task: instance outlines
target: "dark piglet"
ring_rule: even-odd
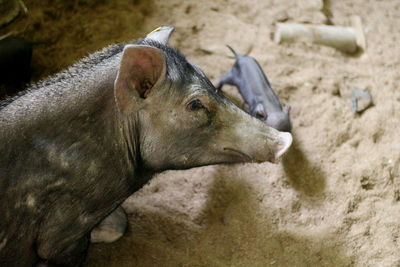
[[[292,138],[290,134],[277,131],[239,109],[217,90],[198,67],[188,62],[182,54],[166,45],[167,39],[160,31],[170,34],[168,26],[135,43],[112,45],[84,59],[66,71],[46,80],[14,98],[2,103],[0,113],[0,266],[81,266],[84,261],[92,230],[99,224],[107,227],[109,220],[102,221],[111,214],[125,220],[124,213],[116,210],[127,197],[142,187],[154,174],[169,169],[184,169],[212,164],[275,161],[289,148]]]
[[[270,126],[280,131],[289,132],[291,131],[290,111],[290,106],[286,104],[282,104],[277,96],[274,92],[266,76],[258,62],[254,58],[237,54],[230,46],[227,47],[235,54],[236,61],[231,71],[223,75],[216,86],[217,89],[221,89],[224,84],[234,85],[238,88],[249,109],[250,114],[266,122]]]
[[[29,81],[31,73],[32,44],[24,39],[16,37],[8,37],[0,40],[0,85],[4,86],[3,90],[0,90],[0,99],[8,95],[13,95],[21,89],[25,83]]]

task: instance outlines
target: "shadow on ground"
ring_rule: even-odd
[[[325,189],[325,185],[326,175],[322,169],[316,164],[311,162],[303,151],[302,147],[296,140],[295,132],[293,134],[294,140],[291,147],[283,159],[282,163],[283,163],[284,170],[290,182],[294,189],[298,191],[307,196],[317,196],[322,195]]]
[[[238,177],[234,168],[216,167],[212,185],[209,189],[209,198],[195,223],[191,221],[176,220],[167,213],[148,210],[139,210],[135,213],[130,215],[131,224],[130,231],[119,241],[113,244],[97,244],[91,246],[86,266],[217,266],[351,266],[351,261],[345,255],[338,240],[330,234],[301,233],[288,229],[280,229],[275,218],[268,214],[262,214],[259,208],[260,202],[255,198],[250,185],[244,177]],[[307,189],[307,184],[304,188],[300,182],[300,188]]]

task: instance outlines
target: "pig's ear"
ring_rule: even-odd
[[[145,37],[145,39],[149,39],[155,41],[156,41],[162,44],[167,45],[170,37],[175,28],[171,26],[163,26],[154,30]]]
[[[114,85],[114,92],[117,105],[121,111],[125,111],[134,101],[131,100],[134,98],[146,98],[150,91],[162,83],[166,75],[166,65],[165,58],[161,50],[149,46],[135,45],[126,45],[123,51],[120,67]]]

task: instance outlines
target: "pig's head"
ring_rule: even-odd
[[[227,163],[277,161],[291,145],[292,137],[289,133],[280,132],[244,112],[223,96],[221,92],[216,90],[212,84],[198,67],[190,63],[177,51],[159,42],[145,39],[138,44],[128,45],[123,50],[120,68],[115,83],[114,93],[118,109],[124,119],[125,137],[131,153],[137,156],[144,168],[159,171],[167,169],[184,169],[199,166],[214,164]]]

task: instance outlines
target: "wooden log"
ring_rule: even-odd
[[[348,53],[355,53],[360,45],[365,49],[365,38],[362,31],[360,19],[355,19],[357,26],[357,30],[352,27],[348,27],[325,25],[297,24],[299,23],[276,23],[276,30],[274,36],[275,43],[290,42],[298,40],[303,40],[317,44],[333,47],[341,51]]]

